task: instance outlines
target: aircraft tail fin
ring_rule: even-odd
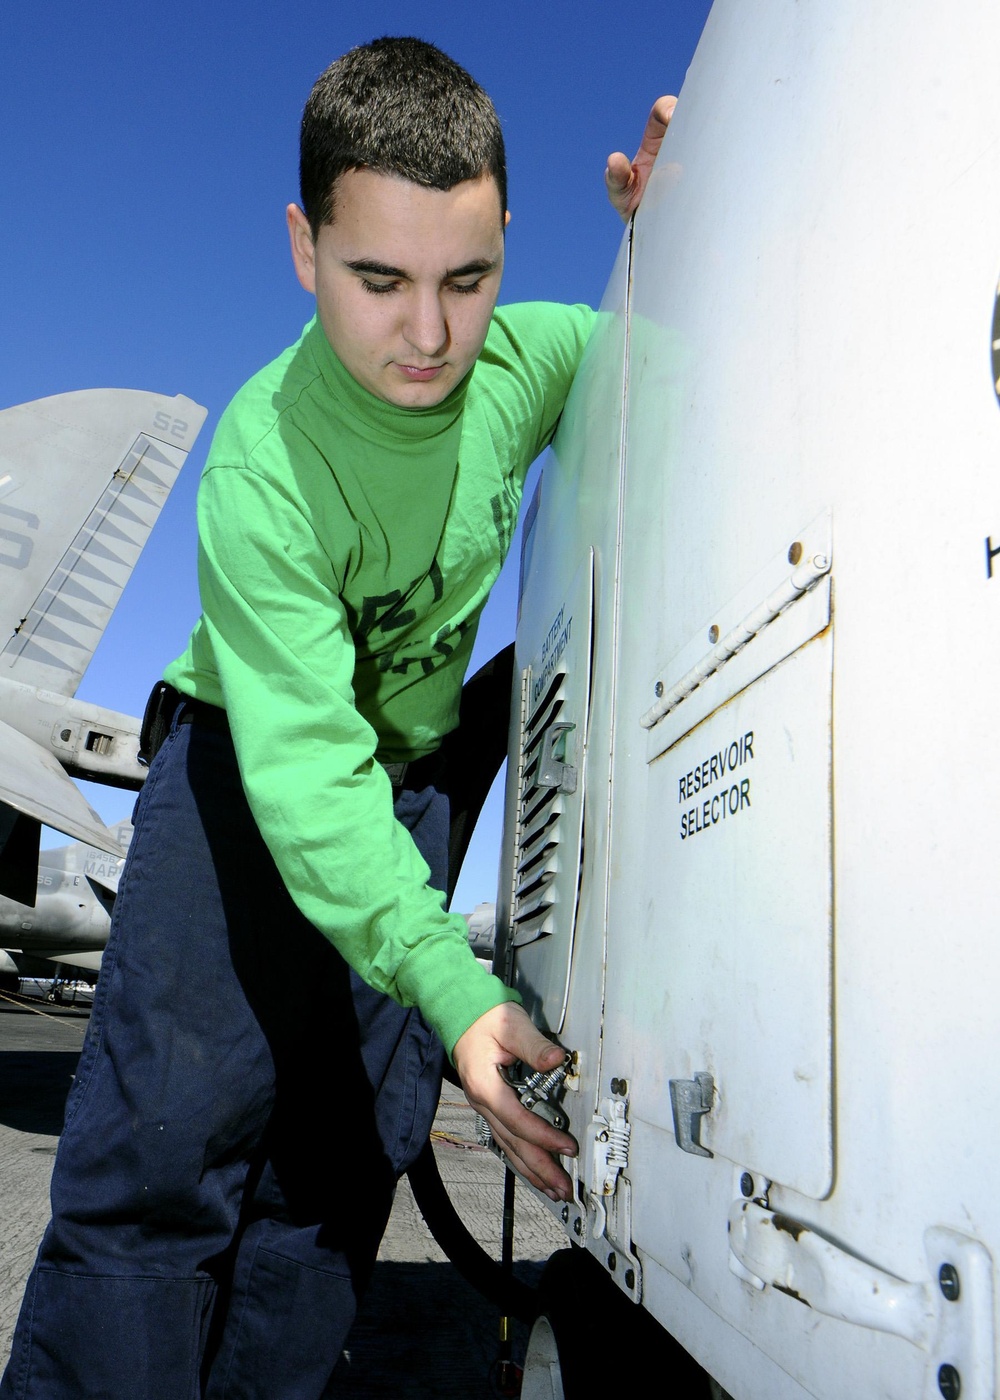
[[[0,411],[0,676],[68,696],[74,694],[153,526],[205,418],[206,410],[183,396],[167,397],[143,391],[102,389],[67,393]]]

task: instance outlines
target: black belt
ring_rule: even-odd
[[[227,713],[219,707],[186,696],[161,679],[154,685],[147,702],[140,729],[139,761],[148,766],[167,737],[176,711],[183,704],[184,710],[179,721],[180,725],[191,723],[196,719],[217,730],[228,732],[229,726]]]
[[[415,760],[397,763],[382,763],[381,765],[389,776],[394,796],[404,790],[418,791],[429,786],[439,786],[442,778],[445,766],[442,753],[438,750]]]
[[[193,699],[185,696],[181,696],[183,711],[178,721],[179,725],[190,724],[196,720],[217,731],[229,732],[229,722],[227,712],[223,709],[206,702]]]

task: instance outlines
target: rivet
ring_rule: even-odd
[[[611,1252],[608,1256],[608,1267],[610,1271],[615,1272],[617,1265],[617,1260],[615,1252]]]
[[[960,1293],[960,1279],[956,1268],[951,1263],[943,1263],[939,1271],[939,1283],[942,1294],[949,1301],[953,1302],[958,1300]]]
[[[664,689],[664,683],[659,679],[654,686],[654,693],[657,698],[663,697]]]
[[[561,1218],[563,1223],[566,1224],[568,1220],[569,1216],[569,1209],[568,1205],[564,1205],[561,1212]]]
[[[957,1400],[961,1393],[961,1381],[959,1372],[951,1363],[945,1363],[938,1369],[938,1387],[945,1400]]]
[[[744,1197],[751,1198],[754,1192],[754,1181],[752,1175],[748,1172],[742,1172],[740,1180],[740,1188]]]
[[[795,541],[789,548],[787,557],[790,564],[796,565],[801,561],[803,554],[803,547],[800,541]]]
[[[625,1271],[624,1279],[626,1287],[630,1291],[634,1289],[635,1285],[635,1272],[630,1268]]]
[[[718,642],[720,635],[720,630],[717,624],[713,624],[710,628],[708,634],[709,643],[714,644]]]
[[[582,1232],[582,1224],[581,1217],[577,1216],[574,1220],[573,1230],[576,1235],[580,1236]]]

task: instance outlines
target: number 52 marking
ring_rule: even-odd
[[[183,438],[186,434],[189,426],[186,421],[174,418],[164,411],[159,411],[154,416],[154,427],[159,431],[170,435],[176,438]]]

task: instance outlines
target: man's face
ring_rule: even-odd
[[[303,211],[291,204],[287,214],[295,270],[303,287],[316,295],[319,320],[338,358],[358,383],[386,402],[409,409],[438,405],[469,371],[481,351],[498,294],[503,266],[504,241],[497,186],[492,176],[466,181],[446,191],[425,188],[407,180],[362,169],[343,173],[336,185],[333,222],[322,227],[314,243]]]

